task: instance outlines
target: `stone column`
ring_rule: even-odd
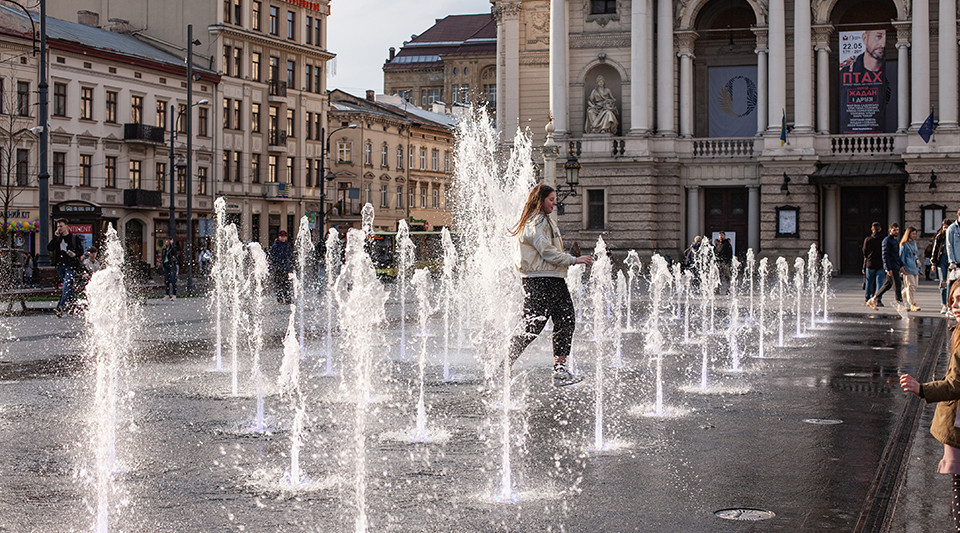
[[[656,70],[655,51],[657,37],[654,26],[655,17],[653,15],[653,0],[647,0],[649,3],[649,15],[646,20],[647,32],[647,44],[644,52],[645,64],[647,95],[647,106],[648,126],[651,132],[653,131],[655,122],[657,103],[653,95],[656,93]]]
[[[810,0],[794,0],[794,96],[794,111],[795,131],[799,133],[808,133],[813,131],[812,101],[813,97],[813,84],[811,34],[811,13]]]
[[[898,69],[898,115],[897,128],[899,132],[903,132],[907,131],[910,125],[910,95],[909,60],[910,56],[909,51],[910,45],[911,23],[908,21],[898,21],[893,23],[897,31]]]
[[[568,41],[566,0],[552,0],[550,4],[549,69],[550,78],[549,95],[549,103],[554,121],[555,129],[562,135],[569,131],[568,63]]]
[[[504,131],[504,113],[505,93],[503,80],[504,74],[504,42],[505,36],[503,23],[502,10],[499,6],[495,6],[491,11],[497,22],[496,64],[496,89],[497,93],[496,106],[496,126],[498,131]],[[413,162],[408,162],[411,166]]]
[[[755,253],[760,252],[760,185],[748,186],[748,228],[747,241],[748,247],[753,249]]]
[[[645,78],[649,36],[647,32],[647,20],[651,15],[651,0],[633,0],[631,7],[631,67],[630,78],[631,96],[630,101],[631,117],[630,132],[636,134],[648,134],[650,127],[648,108],[648,102],[650,94],[649,86]]]
[[[671,136],[676,134],[674,119],[674,75],[673,2],[669,0],[658,0],[657,17],[657,127],[658,135]]]
[[[698,235],[700,231],[699,204],[699,192],[700,190],[698,186],[686,186],[687,208],[687,222],[686,241],[685,246],[692,242],[694,236]]]
[[[946,23],[940,23],[938,31],[938,64],[939,74],[938,78],[939,98],[939,128],[948,129],[956,129],[958,125],[958,104],[957,87],[958,77],[957,64],[958,56],[957,45],[957,0],[939,0],[939,21],[950,21]]]
[[[757,134],[762,135],[766,131],[767,125],[767,89],[768,85],[767,44],[767,30],[764,28],[752,29],[756,36],[757,46],[755,50],[757,57],[758,74],[757,75],[757,94],[758,98],[756,107],[758,126]]]
[[[900,185],[895,184],[893,185],[888,185],[888,217],[887,224],[897,223],[901,224],[900,215],[902,205]]]
[[[911,103],[911,129],[918,129],[930,112],[930,57],[929,22],[929,6],[927,0],[914,0],[913,5],[912,36],[912,71],[911,82],[912,94],[910,99]],[[952,93],[956,93],[955,88]]]
[[[829,107],[830,99],[830,73],[829,54],[831,50],[829,45],[833,27],[829,25],[818,25],[813,27],[816,53],[816,131],[820,134],[830,134],[830,111]]]
[[[689,137],[693,136],[694,122],[693,81],[693,74],[694,44],[698,34],[692,31],[684,31],[675,33],[675,47],[679,50],[677,54],[680,60],[680,137]]]
[[[519,63],[520,31],[519,16],[521,5],[520,1],[501,2],[504,31],[504,75],[502,81],[505,85],[503,93],[505,98],[503,109],[504,116],[503,120],[504,128],[501,133],[505,142],[512,143],[519,126],[520,100],[519,81]]]
[[[833,262],[836,264],[840,258],[839,244],[840,227],[839,224],[839,187],[836,185],[823,185],[824,204],[823,207],[823,222],[821,232],[823,236],[823,242],[824,252],[831,257]]]
[[[786,32],[784,0],[770,0],[769,9],[768,35],[769,41],[769,64],[774,67],[769,70],[768,103],[768,130],[772,132],[779,132],[781,124],[781,117],[785,111],[786,99],[786,51],[785,36]]]

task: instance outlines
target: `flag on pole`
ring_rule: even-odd
[[[780,134],[781,148],[786,144],[786,140],[787,126],[786,119],[785,110],[782,110],[781,130]]]
[[[929,143],[929,141],[933,133],[935,128],[934,121],[934,110],[935,109],[931,108],[931,112],[919,129],[918,133],[924,141],[925,143]]]

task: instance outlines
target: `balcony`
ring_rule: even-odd
[[[164,144],[165,129],[163,128],[136,123],[128,123],[124,125],[124,140],[127,141]]]
[[[268,142],[271,149],[275,150],[279,148],[284,150],[286,149],[287,133],[285,130],[274,129],[269,131],[269,138]]]
[[[271,80],[269,83],[269,89],[268,93],[269,97],[273,97],[282,98],[287,96],[287,84],[285,81]]]
[[[829,149],[824,141],[817,145],[817,151],[823,155],[856,157],[869,156],[893,156],[903,154],[907,144],[907,137],[903,134],[846,134],[844,135],[832,135],[818,139],[822,141],[829,140]]]
[[[162,195],[161,191],[137,189],[127,189],[123,191],[124,205],[128,207],[162,207]]]
[[[755,137],[746,137],[744,138],[698,138],[693,140],[693,157],[699,159],[709,158],[710,159],[722,158],[726,159],[733,158],[750,158],[754,157]]]

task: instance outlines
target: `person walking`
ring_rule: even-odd
[[[957,210],[957,219],[948,228],[946,232],[946,249],[949,263],[948,268],[947,279],[948,285],[952,285],[954,281],[960,277],[960,209]]]
[[[732,262],[734,252],[730,240],[725,237],[725,232],[721,231],[718,234],[718,238],[715,242],[715,250],[721,283],[723,288],[724,294],[729,294],[730,290]]]
[[[917,241],[917,229],[913,227],[908,227],[905,232],[900,242],[900,249],[899,253],[904,273],[904,280],[902,292],[902,298],[909,306],[908,311],[914,312],[922,310],[916,305],[915,296],[918,285],[920,270],[919,263],[919,255]]]
[[[582,381],[582,376],[571,374],[566,368],[566,361],[570,352],[575,326],[575,311],[565,279],[568,267],[575,264],[591,265],[592,259],[589,255],[574,256],[565,252],[559,229],[550,216],[557,203],[555,190],[549,186],[539,183],[530,192],[520,215],[520,219],[510,234],[517,237],[517,267],[520,272],[524,295],[523,315],[524,331],[511,338],[508,352],[509,364],[513,364],[542,331],[548,319],[553,321],[553,348],[554,360],[552,381],[554,386],[565,386]]]
[[[872,297],[867,302],[870,307],[876,310],[879,306],[875,303],[880,300],[885,292],[891,288],[895,288],[895,296],[897,300],[898,308],[902,305],[902,281],[901,277],[904,272],[903,265],[900,259],[898,238],[899,236],[899,226],[896,222],[889,225],[888,236],[882,241],[882,254],[883,268],[886,274],[886,278],[883,284]]]
[[[900,384],[903,391],[911,393],[928,403],[937,403],[933,420],[930,425],[930,434],[944,445],[944,453],[937,469],[938,473],[951,474],[953,491],[952,510],[956,531],[960,532],[960,427],[956,426],[958,401],[960,397],[960,327],[955,327],[951,336],[950,358],[944,379],[920,384],[911,374],[905,374],[900,377]],[[952,308],[960,296],[960,284],[954,284],[949,295]]]
[[[950,224],[948,220],[944,219],[941,224],[941,227],[933,239],[932,262],[936,269],[939,286],[941,305],[940,313],[946,315],[948,311],[947,300],[948,281],[947,283],[949,261],[946,251],[946,237],[947,229]]]
[[[201,272],[203,276],[209,275],[211,267],[212,259],[212,253],[208,246],[204,246],[198,256],[198,261],[200,266]]]
[[[75,278],[83,268],[80,262],[83,252],[83,240],[77,235],[71,233],[66,219],[55,220],[56,227],[53,238],[48,244],[47,248],[53,265],[57,267],[58,276],[62,284],[61,296],[56,308],[56,315],[61,318],[63,313],[73,307],[76,299],[74,290]]]
[[[862,248],[864,259],[865,289],[865,301],[864,305],[868,305],[868,302],[877,290],[885,281],[885,274],[883,266],[882,251],[882,244],[883,240],[882,229],[882,225],[878,222],[871,223],[871,235],[865,238]],[[877,307],[883,307],[882,300],[878,298],[875,303]]]
[[[278,236],[273,245],[271,246],[269,256],[270,263],[269,264],[274,286],[277,292],[277,302],[283,304],[290,304],[292,297],[292,290],[289,275],[292,271],[293,264],[292,249],[288,242],[288,235],[286,231],[280,231]]]
[[[169,299],[176,300],[177,289],[176,285],[179,268],[179,259],[180,251],[173,239],[168,238],[164,247],[161,252],[161,263],[164,273],[165,293],[164,300]]]

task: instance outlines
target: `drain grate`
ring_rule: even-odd
[[[812,418],[802,419],[802,422],[811,424],[826,425],[831,425],[842,424],[844,421],[837,419],[830,419]]]
[[[768,510],[751,508],[732,508],[715,511],[715,516],[723,519],[737,521],[757,521],[770,519],[776,516],[774,512]]]

